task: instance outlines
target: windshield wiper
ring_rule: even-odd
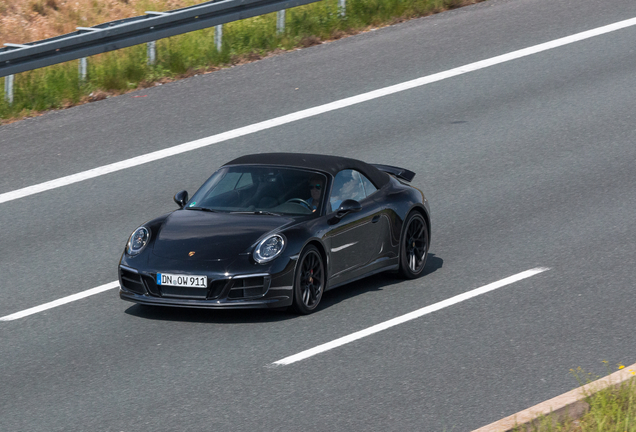
[[[234,214],[247,214],[266,215],[279,216],[281,215],[276,213],[265,211],[260,210],[258,211],[234,211],[229,213]]]
[[[208,208],[200,207],[185,207],[185,209],[190,210],[195,210],[211,212],[215,212],[217,211]]]

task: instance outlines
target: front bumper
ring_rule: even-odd
[[[279,267],[259,268],[259,272],[246,273],[242,272],[232,274],[228,272],[192,271],[171,271],[177,273],[206,275],[208,279],[208,284],[206,288],[185,288],[161,285],[157,285],[156,281],[157,271],[140,269],[121,263],[118,268],[120,287],[120,299],[142,304],[181,307],[219,309],[254,308],[275,308],[286,307],[292,305],[293,279],[295,261],[291,260],[283,269]]]
[[[142,295],[129,292],[120,287],[119,295],[122,300],[130,301],[136,303],[148,305],[195,308],[210,309],[237,309],[260,308],[278,308],[290,306],[292,302],[290,296],[283,296],[278,298],[230,300],[225,299],[219,300],[209,300],[174,298],[155,297],[147,295]]]

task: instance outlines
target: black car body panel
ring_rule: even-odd
[[[316,246],[323,259],[327,272],[326,290],[378,272],[399,269],[401,244],[406,217],[412,212],[420,212],[425,219],[430,239],[430,216],[429,205],[422,192],[378,168],[353,159],[319,155],[271,153],[245,156],[230,162],[218,170],[226,176],[219,180],[212,176],[184,207],[143,224],[149,233],[149,239],[138,253],[123,252],[119,265],[120,295],[122,299],[142,304],[204,308],[277,308],[291,306],[293,299],[293,288],[298,258],[308,245]],[[359,211],[339,212],[337,196],[347,185],[335,185],[340,173],[358,172],[366,195],[359,200]],[[302,194],[307,184],[297,181],[275,184],[285,180],[285,175],[302,176],[324,182],[318,206],[306,209]],[[278,236],[285,245],[275,258],[263,263],[256,262],[255,250],[260,243],[274,235]],[[156,283],[158,274],[207,277],[206,287],[181,287]],[[198,208],[199,203],[206,203],[205,189],[208,184],[219,184],[233,175],[238,179],[231,190],[210,193],[219,207]],[[278,188],[280,196],[265,197],[263,190]],[[388,167],[403,172],[412,179],[413,172],[400,168]],[[239,202],[248,203],[258,199],[258,203],[238,208]],[[249,182],[244,176],[241,172],[251,173]],[[249,170],[257,166],[261,171]]]
[[[196,254],[188,258],[192,260],[216,261],[221,260],[233,260],[241,253],[246,251],[257,239],[273,230],[279,229],[294,222],[293,219],[271,216],[259,216],[240,214],[215,213],[192,211],[175,211],[168,216],[164,222],[153,246],[153,254],[159,257],[178,259],[188,256],[189,252],[195,250]]]

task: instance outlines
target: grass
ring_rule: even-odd
[[[636,432],[636,380],[630,379],[616,386],[609,387],[596,393],[590,395],[584,400],[589,404],[590,408],[588,412],[580,418],[576,419],[567,418],[560,422],[555,422],[549,417],[539,418],[535,425],[514,429],[519,431],[548,432]],[[598,378],[584,372],[580,367],[571,371],[581,386],[593,381]],[[619,364],[619,370],[625,367]],[[631,371],[632,375],[636,375],[636,371]]]
[[[0,41],[4,42],[21,43],[43,39],[75,31],[76,26],[91,26],[101,23],[132,16],[141,15],[147,10],[162,11],[193,5],[203,0],[0,0]]]
[[[155,65],[147,65],[145,44],[95,56],[88,58],[88,76],[86,82],[79,82],[78,61],[73,61],[15,75],[13,105],[0,98],[0,119],[4,122],[36,115],[46,110],[63,108],[185,77],[213,71],[219,68],[256,60],[286,50],[307,47],[360,32],[370,28],[384,26],[462,6],[479,2],[484,0],[346,0],[346,17],[339,14],[337,0],[324,0],[315,3],[287,10],[285,33],[276,34],[276,13],[239,21],[223,25],[223,48],[217,52],[214,41],[214,28],[206,29],[157,41],[157,61]],[[70,3],[64,0],[28,0],[19,4],[24,5],[21,13],[41,21],[48,16],[56,25],[42,25],[30,34],[42,34],[46,37],[55,36],[55,31],[69,28],[67,21],[73,21],[72,28],[78,25],[94,25],[99,17],[103,20],[121,18],[112,13],[114,5],[127,5],[139,15],[145,10],[164,10],[198,3],[185,0],[153,0],[139,1],[132,7],[133,0],[93,0],[80,11],[68,9],[64,21],[59,12]],[[8,39],[0,23],[0,37]],[[0,80],[0,90],[4,95],[4,80]],[[104,7],[108,3],[112,3],[110,9]],[[112,14],[103,15],[107,9]]]

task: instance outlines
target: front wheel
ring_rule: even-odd
[[[428,228],[423,216],[419,213],[415,211],[409,214],[405,222],[400,247],[400,275],[405,278],[410,279],[416,278],[420,276],[425,266],[428,253],[429,239]]]
[[[325,269],[321,254],[315,246],[309,245],[303,251],[299,258],[294,279],[293,298],[293,308],[297,313],[304,314],[308,314],[314,311],[317,307],[321,299],[326,284]]]

